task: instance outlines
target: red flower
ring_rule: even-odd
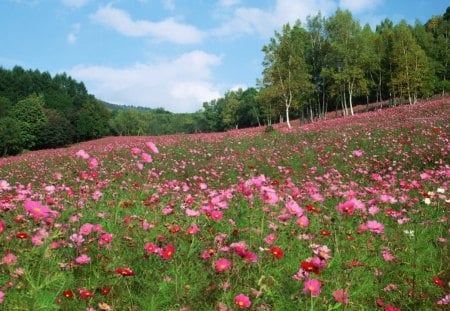
[[[331,232],[327,230],[321,230],[320,233],[322,236],[327,236],[331,235]]]
[[[70,290],[64,290],[62,294],[65,298],[70,299],[74,297],[74,293]]]
[[[94,293],[91,291],[83,289],[78,289],[79,294],[81,298],[82,299],[84,300],[89,299],[94,297]]]
[[[160,255],[163,259],[167,260],[173,257],[174,255],[175,250],[174,246],[170,245],[166,245],[161,251]]]
[[[308,272],[312,272],[316,274],[319,274],[319,267],[318,267],[314,265],[310,262],[304,261],[303,263],[302,261],[301,265],[300,265],[302,269]]]
[[[99,291],[102,295],[106,295],[109,294],[110,290],[111,292],[111,288],[107,287],[103,287],[105,288],[101,288]]]
[[[309,203],[306,207],[307,211],[314,212],[312,213],[319,214],[320,212],[320,210],[312,205],[310,204]]]
[[[271,248],[270,247],[270,252],[272,253],[275,258],[279,259],[283,257],[284,256],[284,252],[283,251],[280,247],[276,246]]]
[[[17,238],[22,239],[26,239],[28,238],[28,234],[23,232],[18,232],[16,235]]]
[[[115,271],[123,276],[133,276],[136,274],[129,268],[120,268],[120,267],[116,269],[117,270]]]
[[[441,279],[435,276],[435,277],[432,278],[433,283],[440,287],[443,287],[444,281]]]

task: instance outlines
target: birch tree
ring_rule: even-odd
[[[275,36],[270,39],[270,43],[261,49],[265,54],[263,64],[264,68],[263,73],[263,85],[271,89],[271,92],[263,92],[263,94],[270,94],[271,98],[280,98],[284,105],[286,121],[289,129],[291,128],[290,117],[290,110],[293,106],[297,107],[302,104],[300,101],[303,94],[311,91],[312,87],[305,58],[307,32],[300,26],[300,22],[296,22],[292,28],[289,24],[284,25],[281,33],[275,31]]]

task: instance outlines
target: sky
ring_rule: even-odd
[[[374,27],[387,17],[396,23],[403,19],[412,25],[417,19],[424,24],[432,15],[443,15],[450,3],[446,0],[105,0],[0,0],[0,67],[10,69],[17,65],[23,68],[48,72],[53,75],[64,72],[86,85],[89,93],[104,101],[116,104],[156,108],[161,107],[169,111],[178,113],[199,111],[204,102],[222,97],[227,91],[256,86],[256,80],[262,77],[263,47],[284,24],[305,21],[307,16],[314,16],[319,12],[325,16],[332,16],[337,8],[350,10],[355,18],[363,25],[367,23]]]

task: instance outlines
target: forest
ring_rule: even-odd
[[[301,119],[304,123],[324,118],[327,112],[340,110],[343,115],[353,115],[355,106],[376,102],[391,106],[406,103],[413,104],[418,100],[437,95],[444,96],[450,91],[449,66],[450,6],[443,15],[432,16],[424,25],[417,20],[413,26],[403,21],[395,24],[387,18],[373,29],[367,24],[362,26],[349,11],[338,9],[331,17],[325,17],[320,14],[308,17],[305,21],[285,25],[262,47],[263,59],[263,71],[255,86],[245,89],[227,91],[223,97],[203,103],[203,108],[195,113],[173,113],[161,108],[156,109],[108,104],[89,93],[82,81],[78,82],[65,73],[52,76],[48,73],[16,66],[11,69],[0,68],[0,156],[13,155],[31,150],[61,147],[75,143],[111,135],[160,135],[178,133],[217,132],[238,128],[267,125],[285,120],[290,128],[292,119]]]

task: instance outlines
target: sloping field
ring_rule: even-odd
[[[446,310],[450,301],[449,209],[450,151],[450,98],[404,106],[298,126],[289,131],[284,125],[278,125],[274,133],[264,133],[264,128],[237,130],[224,133],[149,137],[110,137],[61,149],[39,151],[0,160],[0,309],[7,310],[323,310]]]

